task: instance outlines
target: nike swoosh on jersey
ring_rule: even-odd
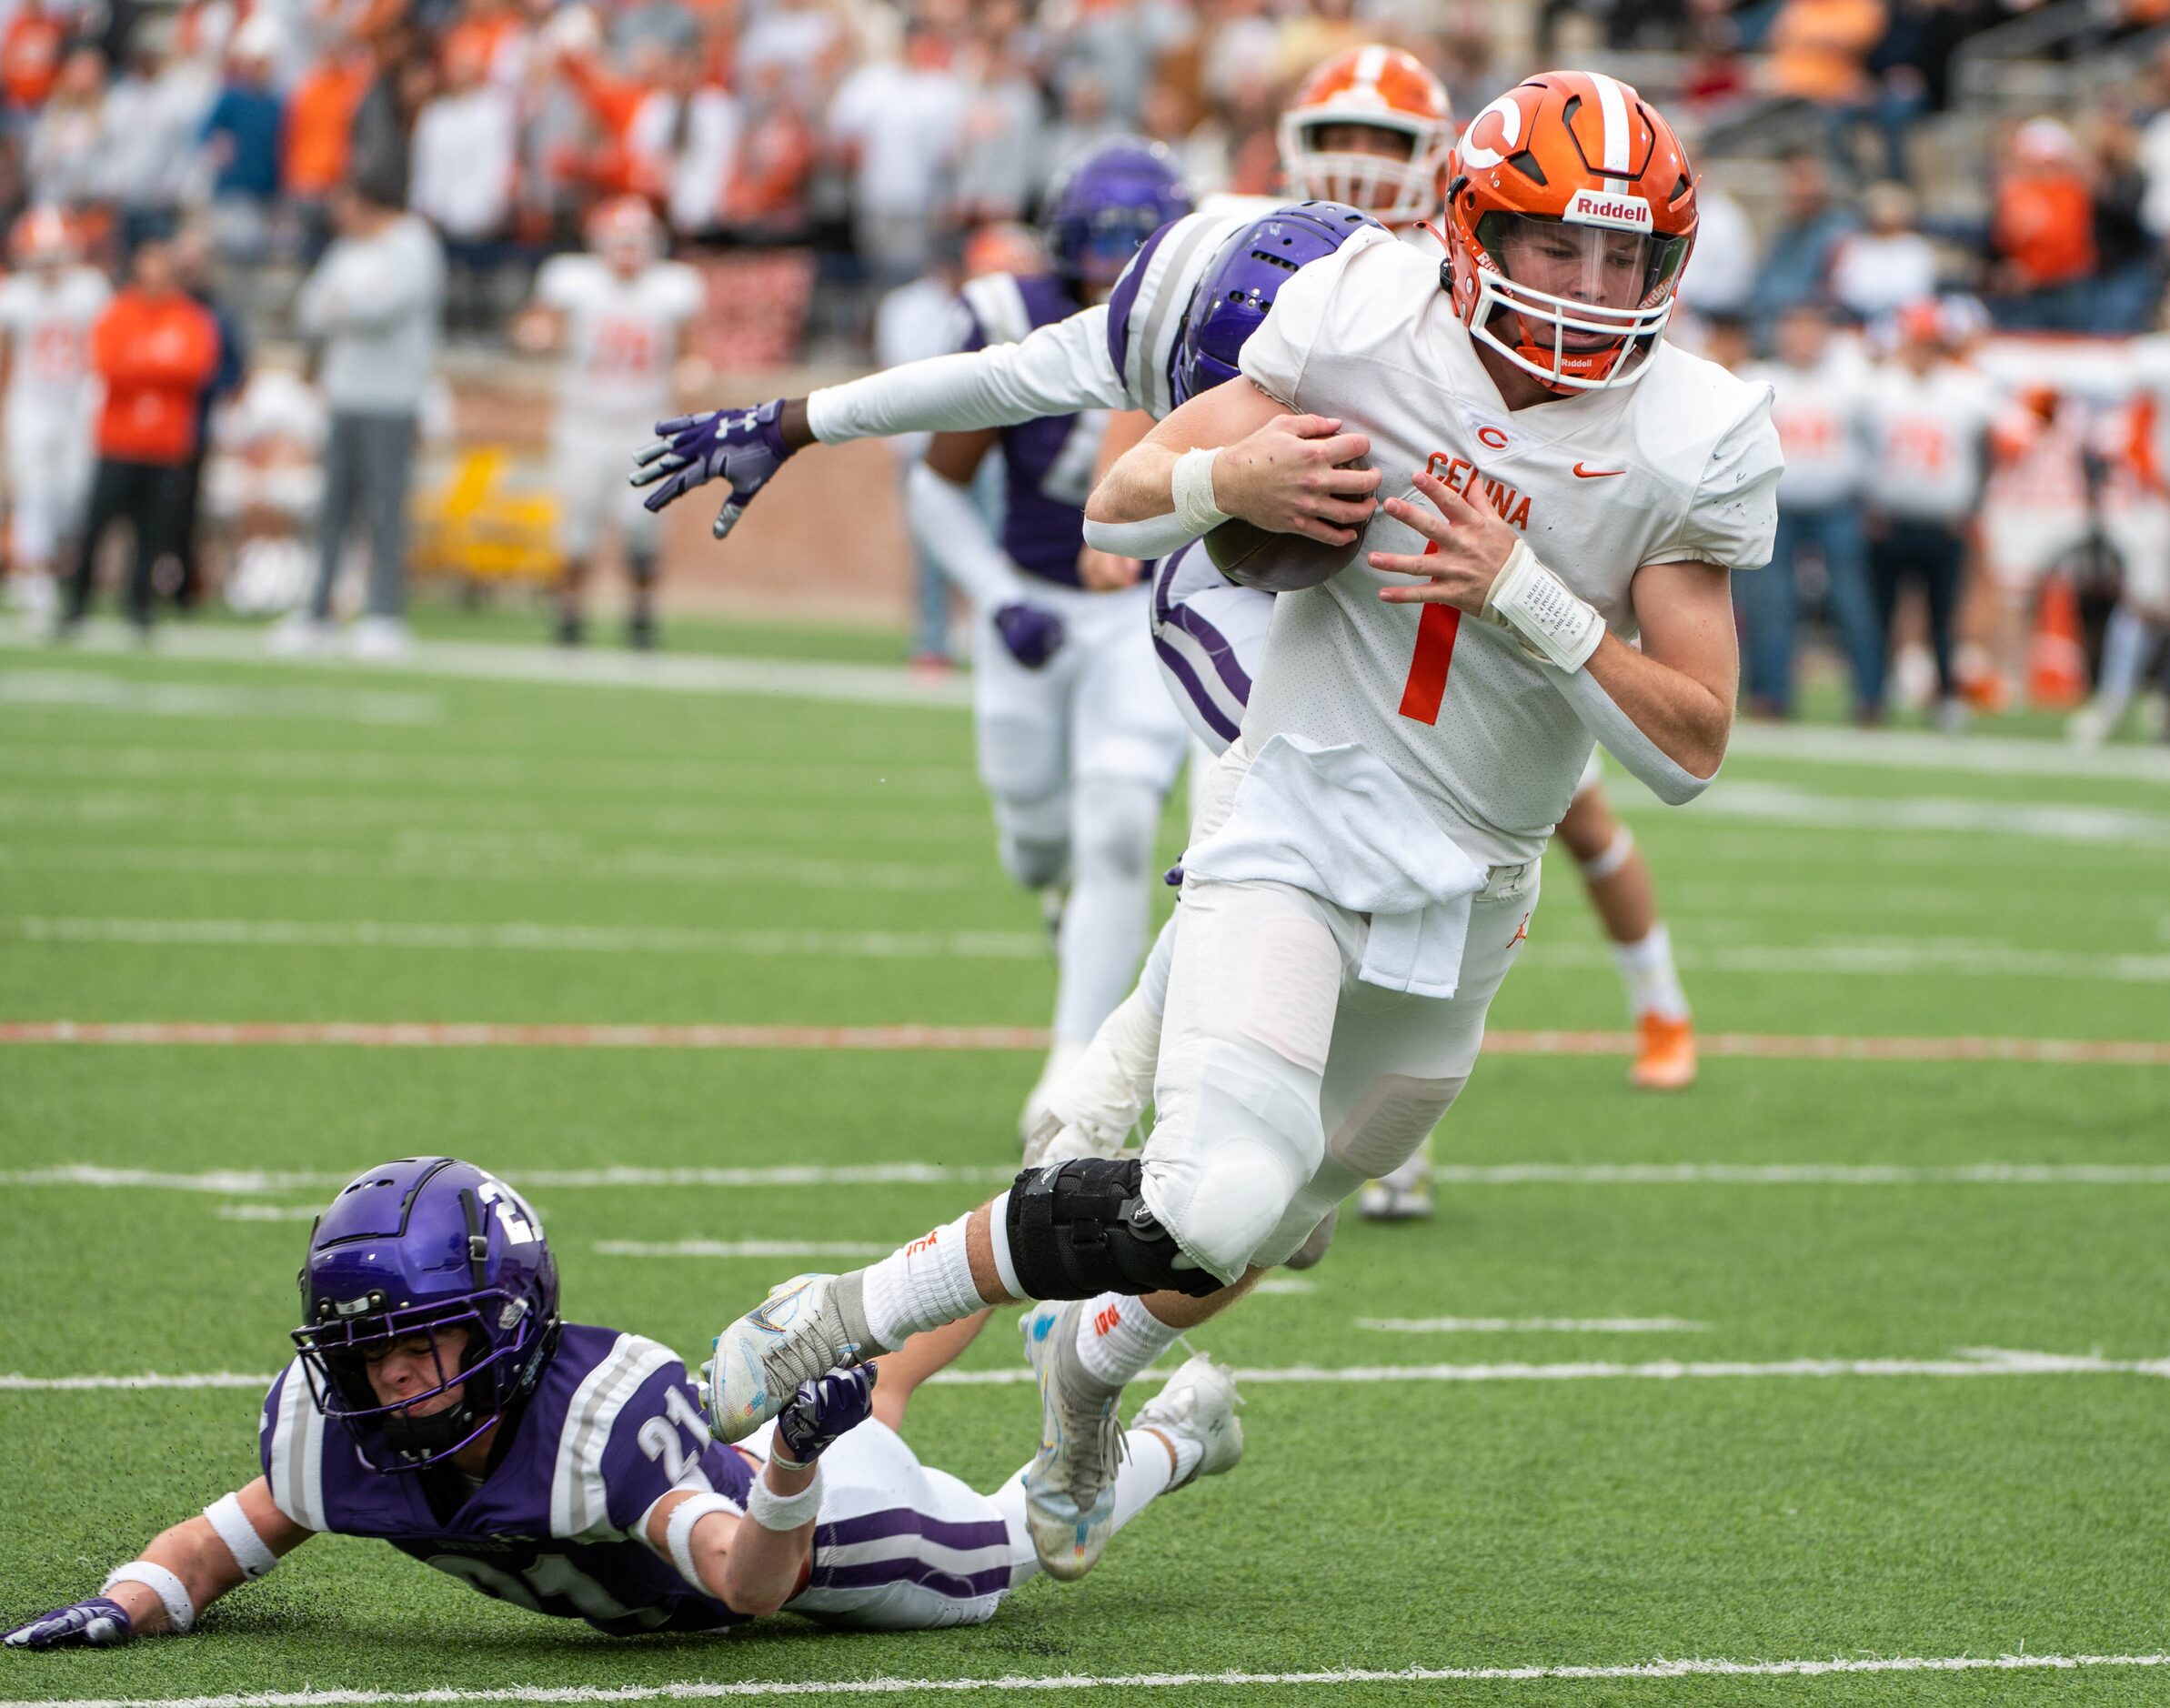
[[[1587,468],[1579,461],[1573,466],[1572,472],[1575,477],[1582,478],[1594,478],[1622,475],[1627,471],[1623,468],[1591,470]]]

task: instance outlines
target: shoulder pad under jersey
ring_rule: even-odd
[[[1174,407],[1169,374],[1191,295],[1227,237],[1251,222],[1247,215],[1193,213],[1160,227],[1144,245],[1118,281],[1109,305],[1108,332],[1110,357],[1133,400],[1156,421],[1170,414]]]

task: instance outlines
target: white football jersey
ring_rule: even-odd
[[[90,377],[89,344],[92,328],[111,298],[110,287],[102,274],[87,266],[64,268],[50,282],[27,270],[0,281],[0,327],[8,340],[10,366],[6,405],[9,414],[76,411],[85,407]]]
[[[1786,460],[1777,494],[1779,505],[1790,510],[1819,509],[1855,499],[1865,474],[1868,452],[1867,426],[1864,415],[1867,370],[1860,357],[1833,341],[1815,367],[1800,369],[1776,361],[1750,365],[1741,377],[1751,383],[1769,385],[1773,394],[1772,417]]]
[[[1635,632],[1629,585],[1643,566],[1688,559],[1745,569],[1769,561],[1782,458],[1767,390],[1661,342],[1640,383],[1509,411],[1440,283],[1437,262],[1379,232],[1362,232],[1284,285],[1265,324],[1244,347],[1241,366],[1257,386],[1293,409],[1339,417],[1371,437],[1370,462],[1385,475],[1381,494],[1422,502],[1411,476],[1424,467],[1507,518],[1542,559],[1625,638]],[[1535,859],[1574,792],[1593,740],[1544,667],[1532,660],[1508,633],[1442,605],[1384,605],[1376,596],[1389,579],[1358,558],[1328,584],[1280,598],[1242,732],[1251,752],[1280,732],[1314,746],[1355,745],[1383,759],[1453,841],[1479,863],[1507,864]],[[1422,537],[1381,514],[1368,528],[1367,549],[1420,552]]]
[[[585,421],[636,422],[644,427],[671,410],[671,373],[679,331],[701,309],[706,293],[699,274],[681,263],[656,262],[628,281],[594,254],[564,254],[547,261],[536,284],[536,302],[566,316],[566,359],[559,379],[561,419],[575,413]]]
[[[1973,512],[1983,492],[1987,435],[1999,406],[1994,384],[1975,369],[1944,361],[1920,377],[1894,358],[1876,367],[1866,382],[1865,398],[1873,456],[1864,496],[1873,508],[1897,518],[1956,526]]]

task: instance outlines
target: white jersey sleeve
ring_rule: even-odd
[[[537,277],[533,297],[539,306],[560,313],[573,312],[593,295],[593,278],[598,264],[592,256],[578,253],[565,253],[550,256],[544,263]]]
[[[1262,326],[1245,342],[1239,360],[1242,371],[1261,391],[1294,410],[1306,407],[1301,396],[1306,367],[1331,314],[1336,296],[1359,256],[1380,245],[1393,245],[1392,236],[1384,230],[1359,230],[1333,254],[1310,263],[1281,287]]]
[[[1127,409],[1138,407],[1108,355],[1106,306],[1094,306],[1036,329],[1020,341],[914,362],[810,394],[808,401],[809,430],[823,444],[913,432],[957,431],[1000,427],[1092,408]]]
[[[1644,563],[1697,560],[1729,568],[1753,568],[1768,564],[1773,554],[1776,519],[1776,492],[1785,467],[1779,437],[1771,417],[1772,390],[1767,385],[1756,385],[1752,404],[1718,439],[1675,528],[1648,549]]]
[[[681,324],[697,317],[706,304],[706,284],[698,269],[680,262],[660,262],[651,270],[652,288],[659,310],[673,322]]]

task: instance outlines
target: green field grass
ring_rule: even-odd
[[[1346,1226],[1324,1266],[1201,1330],[1196,1345],[1261,1376],[1321,1366],[1358,1379],[1250,1381],[1243,1465],[1146,1512],[1083,1584],[1031,1583],[976,1631],[842,1638],[784,1616],[735,1639],[611,1641],[493,1603],[378,1545],[325,1539],[206,1617],[195,1636],[114,1653],[0,1656],[0,1703],[278,1692],[474,1691],[1392,1671],[2170,1653],[2170,1066],[1719,1059],[1678,1099],[1631,1093],[1619,1057],[1489,1057],[1438,1140],[1441,1161],[1478,1170],[1561,1164],[1549,1180],[1474,1174],[1425,1226]],[[1053,991],[1035,903],[1003,879],[955,706],[612,688],[0,648],[0,1020],[1043,1025]],[[607,1251],[696,1240],[894,1241],[952,1214],[1014,1157],[1015,1110],[1039,1064],[1032,1051],[0,1044],[0,1371],[28,1377],[272,1371],[284,1361],[306,1212],[341,1177],[384,1156],[447,1149],[507,1173],[904,1162],[947,1165],[949,1181],[817,1188],[537,1184],[574,1319],[638,1329],[691,1352],[794,1263]],[[1800,752],[1754,742],[1703,805],[1669,813],[1622,784],[1619,799],[1651,854],[1705,1031],[1869,1039],[2170,1040],[2170,789],[2145,760],[1974,767],[1967,748]],[[0,1623],[86,1592],[146,1536],[255,1474],[256,1393],[246,1388],[60,1390],[0,1387]],[[2170,1666],[2072,1670],[1071,1686],[985,1695],[1194,1703],[2163,1703]],[[1555,854],[1526,957],[1492,1011],[1497,1031],[1621,1029],[1621,992],[1569,863]],[[908,1431],[925,1457],[990,1488],[1031,1451],[1037,1408],[1026,1385],[929,1387]],[[85,1164],[185,1177],[225,1170],[314,1177],[215,1190],[38,1183],[36,1171]],[[1390,1331],[1364,1321],[1677,1319],[1663,1332]],[[1016,1367],[1015,1329],[1000,1316],[963,1361],[974,1371]],[[1588,1170],[1673,1163],[1747,1174],[1625,1184]],[[1971,1182],[1951,1171],[1983,1163],[2125,1171]],[[10,693],[8,676],[76,677],[69,693]],[[1827,1166],[1809,1181],[1772,1184],[1763,1165]],[[1923,1171],[1900,1181],[1829,1172],[1882,1164]],[[771,632],[756,657],[822,649]],[[894,1688],[869,1700],[943,1702],[949,1692]],[[1605,1374],[1671,1360],[1676,1375]]]

